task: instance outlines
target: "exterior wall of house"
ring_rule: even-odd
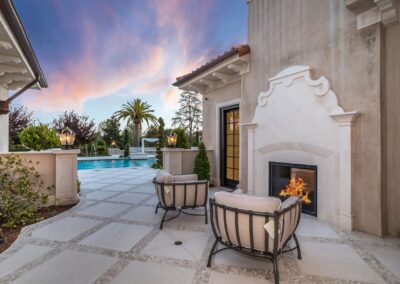
[[[384,198],[383,208],[387,208],[387,215],[384,216],[383,221],[387,220],[388,233],[391,235],[400,236],[400,208],[399,204],[400,196],[400,176],[398,172],[400,168],[400,153],[399,149],[400,133],[400,111],[399,113],[400,100],[400,24],[386,28],[385,42],[386,44],[386,62],[385,75],[386,79],[385,98],[385,102],[383,110],[385,114],[385,125],[383,135],[384,142],[386,141],[384,149],[384,159],[383,164],[386,174],[386,180],[385,187],[387,190],[384,194]]]
[[[250,71],[243,79],[243,92],[241,100],[241,123],[250,122],[253,118],[259,92],[268,90],[266,79],[272,77],[285,68],[294,65],[310,65],[315,78],[326,76],[345,111],[357,111],[361,113],[354,126],[354,149],[355,153],[353,164],[355,228],[376,235],[382,235],[382,217],[381,128],[381,44],[382,28],[377,24],[361,31],[356,29],[356,16],[346,8],[344,1],[323,1],[317,0],[297,1],[251,0],[248,5],[249,12],[248,23],[248,42],[251,48],[250,59]],[[247,135],[242,130],[241,167],[241,184],[244,188],[247,183]],[[207,141],[215,145],[215,138],[207,137]],[[215,131],[205,131],[210,135],[214,135]],[[279,131],[290,131],[290,129],[280,129]],[[210,126],[206,122],[205,129]],[[213,108],[204,107],[212,111]]]
[[[218,109],[228,106],[238,104],[241,96],[241,82],[239,81],[218,89],[203,95],[203,140],[208,150],[213,150],[215,165],[212,174],[214,178],[214,184],[218,185],[220,184],[219,175],[219,155],[220,151],[219,146],[219,113]]]

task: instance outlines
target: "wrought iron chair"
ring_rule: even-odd
[[[275,283],[279,283],[279,274],[277,261],[277,257],[282,253],[288,252],[297,249],[297,253],[298,259],[301,259],[300,245],[296,236],[295,231],[299,223],[301,214],[302,201],[296,197],[291,197],[281,204],[279,199],[268,197],[260,197],[222,192],[217,192],[214,199],[210,199],[210,216],[212,229],[216,239],[210,252],[207,267],[211,266],[212,257],[217,253],[227,249],[231,249],[252,256],[268,259],[272,262],[275,281]],[[287,243],[293,236],[296,246],[292,248],[286,248]],[[223,248],[216,250],[218,244],[223,244]],[[270,230],[267,232],[264,226]]]
[[[205,224],[208,224],[208,220],[207,205],[209,184],[207,180],[198,181],[197,175],[177,175],[173,176],[164,172],[164,176],[160,179],[157,175],[153,180],[157,196],[159,201],[155,211],[156,215],[159,208],[163,209],[165,211],[160,224],[160,229],[163,229],[163,223],[177,218],[181,213],[189,215],[200,216],[205,216]],[[188,209],[194,209],[200,207],[204,207],[204,214],[191,213],[183,210]],[[169,211],[176,211],[177,214],[167,219],[166,218]]]

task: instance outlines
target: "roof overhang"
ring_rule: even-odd
[[[229,51],[197,69],[191,73],[181,77],[177,78],[177,81],[173,85],[185,91],[192,91],[205,94],[240,80],[241,76],[249,72],[249,57],[250,49],[247,45],[241,46],[239,51],[236,46]]]
[[[2,0],[0,3],[0,85],[9,90],[13,90],[26,87],[28,84],[36,80],[37,82],[30,87],[39,89],[40,88],[47,88],[47,83],[24,29],[21,23],[11,0]]]

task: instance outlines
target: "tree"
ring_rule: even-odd
[[[187,149],[189,148],[189,144],[187,135],[184,129],[178,128],[174,130],[174,132],[177,136],[176,148],[182,148]]]
[[[116,118],[112,117],[111,118],[106,120],[101,123],[100,124],[100,128],[102,133],[102,137],[104,141],[105,141],[107,145],[111,145],[114,140],[118,144],[121,138],[120,131],[120,123]]]
[[[195,159],[194,173],[198,175],[198,179],[201,180],[206,180],[210,181],[210,164],[206,153],[206,149],[204,143],[201,142],[199,145],[199,151]]]
[[[113,114],[118,120],[125,119],[127,120],[127,124],[133,123],[134,127],[134,146],[139,148],[140,144],[140,136],[143,122],[146,122],[146,124],[152,123],[157,124],[157,117],[153,114],[154,110],[151,109],[151,105],[146,102],[144,102],[140,99],[135,99],[132,101],[122,105],[121,109]]]
[[[172,126],[182,128],[188,133],[189,139],[189,144],[192,145],[193,138],[193,134],[200,129],[202,122],[202,115],[201,102],[199,98],[197,93],[196,93],[186,91],[182,93],[181,92],[179,101],[180,107],[178,111],[176,111],[175,116],[172,120]]]
[[[159,127],[158,127],[155,125],[151,125],[146,131],[145,137],[148,138],[154,138],[158,137],[158,133]]]
[[[158,132],[157,137],[158,139],[156,149],[156,162],[153,166],[153,168],[163,168],[163,153],[161,149],[164,147],[165,147],[165,134],[164,129],[165,125],[164,120],[160,117],[158,120]]]
[[[125,149],[125,148],[128,144],[128,148],[132,145],[133,139],[133,131],[128,127],[126,127],[123,132],[120,145],[120,149]]]
[[[44,124],[41,124],[37,126],[30,126],[26,128],[19,133],[19,137],[23,145],[33,150],[37,151],[44,150],[52,148],[59,146],[59,140],[55,131]]]
[[[56,119],[54,119],[52,124],[54,129],[59,133],[68,126],[76,134],[75,139],[75,145],[80,146],[78,145],[88,144],[96,139],[95,124],[93,118],[91,121],[87,115],[80,115],[73,110],[68,112],[66,111],[62,114]]]
[[[25,107],[21,106],[13,106],[15,107],[10,107],[9,120],[9,141],[10,145],[17,145],[21,144],[21,142],[18,136],[19,133],[24,129],[31,125],[32,125],[33,121],[32,116],[33,116],[33,112],[27,111],[29,110]]]
[[[192,146],[198,147],[198,146],[200,142],[199,131],[196,131],[194,137],[194,139],[192,143]]]

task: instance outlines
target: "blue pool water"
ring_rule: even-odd
[[[78,160],[78,170],[91,169],[117,168],[124,167],[150,167],[155,163],[156,159],[154,158],[150,158],[147,160],[142,160],[120,159],[107,159],[100,160],[102,159],[96,160]]]

